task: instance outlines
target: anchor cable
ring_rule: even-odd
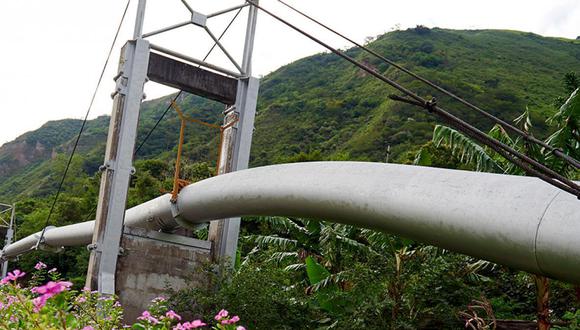
[[[246,1],[270,16],[322,46],[338,56],[363,70],[393,87],[412,99],[404,99],[410,103],[420,106],[435,114],[445,121],[451,123],[462,132],[477,138],[480,142],[493,148],[497,148],[499,153],[505,156],[511,161],[516,157],[514,163],[519,166],[529,174],[537,177],[580,198],[580,186],[556,172],[535,160],[496,140],[492,139],[480,130],[452,115],[444,109],[438,106],[435,100],[427,101],[407,88],[360,62],[324,42],[257,4],[251,0]]]
[[[128,0],[123,12],[123,13],[112,42],[102,69],[94,91],[91,98],[90,102],[83,121],[77,136],[61,179],[55,197],[53,201],[48,215],[45,221],[44,227],[38,240],[36,248],[40,245],[42,241],[51,217],[53,213],[67,175],[78,146],[79,141],[87,123],[89,115],[95,100],[102,81],[112,53],[116,43],[126,16],[131,0]]]
[[[176,103],[178,98],[183,94],[183,90],[180,90],[170,102],[167,107],[163,113],[158,119],[152,128],[148,132],[133,153],[135,157],[143,147],[165,117],[171,108],[172,104]],[[240,14],[243,8],[240,8],[233,17],[220,35],[216,40],[220,41]],[[209,50],[203,59],[204,62],[211,54],[217,45],[217,42],[214,42],[213,46]],[[92,217],[92,215],[96,210],[98,206],[96,204],[86,217],[87,221]]]
[[[151,130],[147,134],[134,153],[135,156],[138,153],[161,122],[167,114],[171,108],[172,104],[176,102],[179,96],[181,96],[184,90],[180,90],[178,94],[174,97],[167,107],[163,113],[159,118]],[[243,8],[240,8],[221,34],[217,39],[217,41],[220,41],[242,11]],[[205,61],[211,54],[217,45],[217,42],[214,42],[213,46],[210,49],[205,56],[202,61]]]
[[[482,115],[488,119],[508,130],[520,136],[529,142],[535,143],[545,148],[564,161],[580,170],[580,161],[564,153],[561,149],[553,147],[545,142],[538,139],[531,134],[523,131],[517,127],[495,116],[455,94],[402,66],[371,49],[342,34],[305,13],[287,3],[282,0],[277,0],[290,9],[334,34],[344,39],[379,59],[429,86],[446,95],[452,98]]]

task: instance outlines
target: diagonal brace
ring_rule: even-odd
[[[209,35],[228,58],[243,76],[245,74],[244,69],[243,71],[241,67],[229,53],[221,43],[215,36],[208,27],[204,27],[204,28]]]

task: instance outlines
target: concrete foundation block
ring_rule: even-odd
[[[211,260],[211,242],[199,240],[187,237],[151,231],[145,229],[125,227],[121,243],[122,251],[117,263],[116,286],[117,294],[124,309],[125,321],[132,322],[145,310],[153,299],[164,294],[168,286],[177,290],[185,288],[191,279],[200,285],[205,285],[207,280],[201,275],[195,275],[196,271]]]

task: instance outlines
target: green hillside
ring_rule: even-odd
[[[167,293],[171,309],[208,320],[222,307],[248,321],[251,329],[460,329],[473,324],[475,310],[483,323],[498,319],[537,320],[535,278],[525,273],[388,234],[319,220],[276,217],[261,218],[245,217],[240,232],[238,271],[225,279],[215,274],[215,267],[201,267],[215,287]],[[332,54],[320,53],[287,65],[262,78],[250,166],[312,160],[365,160],[384,162],[390,149],[389,162],[409,163],[423,146],[435,166],[470,168],[445,149],[430,143],[436,118],[423,110],[389,100],[388,95],[395,91]],[[580,71],[580,40],[551,39],[524,32],[489,30],[459,31],[419,27],[381,35],[368,46],[509,122],[529,108],[534,125],[532,132],[543,139],[557,126],[544,123],[571,92],[580,86],[579,76],[567,73]],[[61,226],[94,218],[109,118],[103,116],[89,122],[50,220],[46,223],[54,196],[81,122],[68,119],[50,122],[0,147],[0,202],[16,202],[16,240],[31,234],[48,225]],[[176,114],[171,110],[137,154],[128,200],[129,207],[147,201],[170,189],[180,123]],[[182,175],[193,182],[213,175],[217,156],[218,130],[191,124],[187,129]],[[57,254],[35,250],[10,264],[28,272],[40,260],[55,268],[80,289],[84,284],[89,252],[85,247],[75,247]],[[491,123],[353,47],[346,52],[427,98],[436,96],[440,105],[487,132]],[[579,289],[569,284],[550,281],[552,319],[575,330],[580,322]],[[187,114],[206,122],[219,124],[224,106],[186,94],[177,101]],[[138,146],[167,107],[173,95],[145,102],[141,110]],[[207,238],[206,229],[194,232],[197,238]],[[490,322],[479,328],[494,328]]]
[[[435,120],[432,116],[408,105],[396,104],[387,97],[393,90],[332,54],[322,53],[289,64],[263,78],[261,87],[251,163],[255,166],[284,161],[302,153],[308,158],[345,158],[385,161],[387,146],[391,147],[391,160],[401,161],[430,139]],[[563,94],[562,76],[580,67],[580,41],[541,37],[535,34],[514,31],[419,29],[392,32],[378,37],[370,47],[504,119],[511,120],[527,106],[538,124],[536,135],[545,135],[544,119],[554,111],[552,104],[555,97]],[[55,178],[61,175],[53,170],[58,164],[58,154],[68,150],[81,122],[72,119],[48,123],[36,131],[27,133],[0,148],[0,199],[13,199],[20,194],[31,195],[45,195],[53,191]],[[463,108],[356,48],[348,49],[349,54],[369,64],[424,96],[437,96],[441,104],[485,130],[490,124],[470,111]],[[86,133],[81,140],[80,156],[83,170],[90,174],[94,173],[102,161],[108,122],[107,117],[101,117],[90,122]],[[171,111],[140,152],[139,158],[173,159],[179,124],[175,114]],[[189,126],[185,157],[191,161],[215,162],[217,150],[217,132],[203,127]],[[218,123],[223,109],[221,105],[186,96],[180,103],[185,110],[202,120]],[[147,102],[143,106],[139,134],[139,141],[166,108],[169,97]]]

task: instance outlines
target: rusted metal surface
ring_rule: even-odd
[[[231,108],[230,111],[226,112],[223,129],[220,130],[220,136],[219,157],[217,169],[217,175],[221,175],[232,171],[234,146],[236,131],[234,124],[238,122],[238,115]],[[222,245],[224,246],[227,227],[227,219],[225,220],[213,221],[209,227],[208,238],[213,244],[213,258],[215,262],[224,255],[215,252],[223,250]]]
[[[101,293],[108,294],[115,294],[114,282],[115,269],[123,227],[128,189],[130,178],[134,171],[132,164],[139,116],[140,106],[144,96],[143,90],[146,79],[149,56],[149,43],[142,39],[126,42],[121,55],[114,96],[114,105],[109,130],[102,175],[96,221],[91,248],[91,254],[87,276],[87,288],[96,289]]]
[[[179,137],[177,154],[174,172],[174,177],[171,202],[173,203],[176,202],[178,194],[182,187],[183,180],[180,179],[181,164],[181,160],[183,144],[184,140],[185,122],[184,118],[180,118],[181,120]]]
[[[113,99],[113,108],[109,126],[105,155],[105,160],[116,161],[118,147],[117,144],[112,142],[119,140],[120,127],[125,99],[125,95],[121,93],[116,93]],[[104,231],[109,208],[109,200],[104,196],[109,196],[111,191],[113,172],[104,170],[102,174],[101,179],[101,184],[99,192],[99,201],[103,202],[97,207],[95,224],[92,237],[92,242],[97,242]],[[98,253],[91,253],[89,260],[89,265],[87,273],[86,286],[95,289],[98,287],[98,266],[101,255]],[[118,67],[120,73],[126,60],[125,56],[127,45],[125,45],[121,51]]]
[[[236,99],[237,85],[237,80],[229,77],[187,64],[156,53],[151,53],[148,72],[148,76],[150,80],[188,92],[193,94],[211,99],[226,104],[234,104]]]

